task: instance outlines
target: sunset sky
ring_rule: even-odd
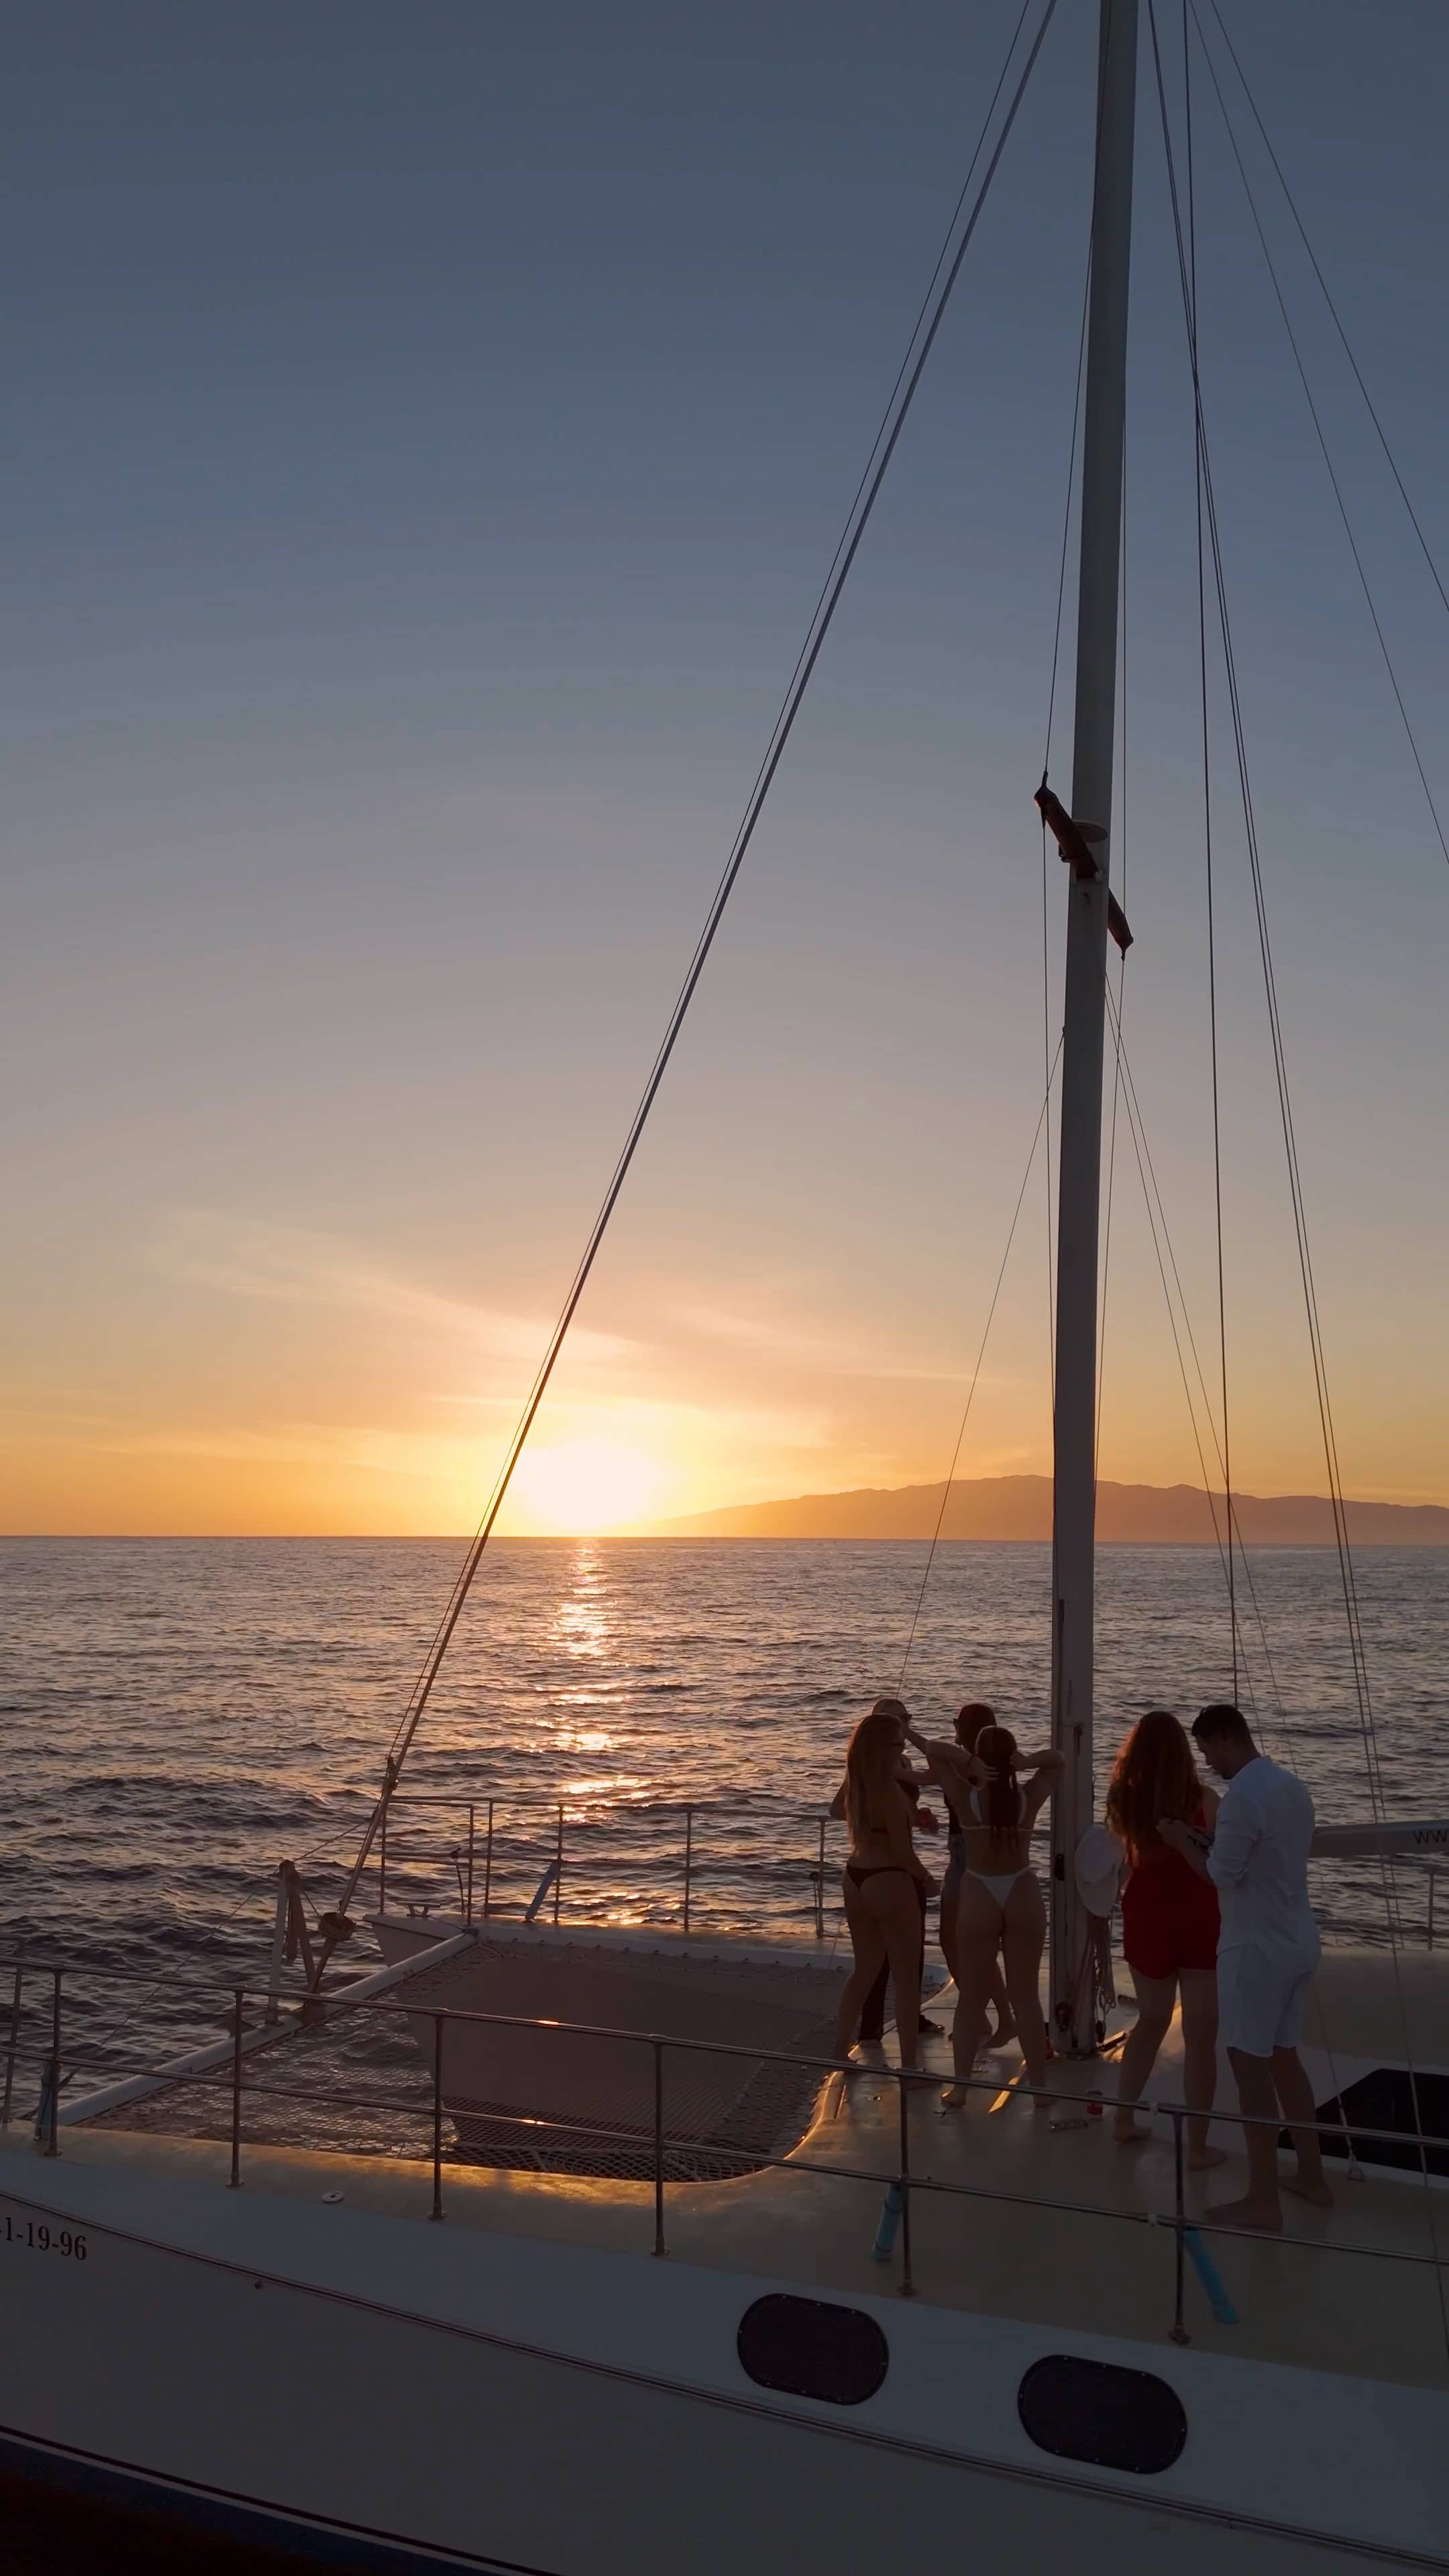
[[[59,3],[12,30],[3,110],[6,883],[2,1526],[9,1531],[451,1532],[476,1519],[604,1186],[730,842],[969,158],[1017,0],[751,0],[727,13],[661,6],[115,8]],[[742,1500],[945,1473],[1040,1100],[1043,1046],[1041,843],[1030,801],[1042,763],[1088,200],[1095,4],[1063,0],[1024,115],[518,1487],[513,1529],[609,1528]],[[1345,1484],[1366,1497],[1449,1501],[1444,1114],[1449,885],[1207,85],[1197,167],[1205,384],[1278,976]],[[1190,411],[1154,94],[1143,86],[1128,459],[1126,762],[1127,1041],[1200,1348],[1217,1367]],[[1432,547],[1448,565],[1449,208],[1443,134],[1449,14],[1411,0],[1221,0]],[[1324,1488],[1241,825],[1214,685],[1226,1264],[1235,1476],[1258,1492]],[[1270,232],[1440,813],[1449,818],[1449,630],[1279,199],[1264,188]],[[1165,1482],[1198,1472],[1130,1143],[1118,1125],[1100,1469]],[[964,1474],[1046,1469],[1050,1458],[1045,1178],[1039,1157],[961,1461]],[[1063,896],[1055,854],[1049,881],[1054,1038]],[[1068,792],[1067,679],[1051,765]]]

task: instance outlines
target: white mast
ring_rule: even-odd
[[[1085,2052],[1094,2045],[1088,1918],[1076,1892],[1073,1856],[1093,1813],[1094,1542],[1098,1252],[1109,844],[1112,799],[1129,273],[1137,54],[1137,0],[1101,0],[1098,116],[1084,420],[1072,806],[1075,821],[1103,829],[1069,869],[1059,1181],[1058,1264],[1055,1343],[1052,1738],[1067,1760],[1053,1808],[1051,1972],[1052,2037],[1059,2051]]]

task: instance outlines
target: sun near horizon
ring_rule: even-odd
[[[9,196],[25,359],[7,380],[6,1260],[0,1273],[0,1528],[15,1533],[432,1533],[471,1531],[484,1507],[660,1042],[970,157],[967,103],[989,92],[998,57],[991,11],[955,11],[936,46],[905,45],[888,12],[821,56],[815,31],[770,21],[771,117],[760,118],[758,30],[733,24],[700,54],[685,11],[641,50],[604,13],[544,49],[323,47],[300,87],[297,61],[246,21],[264,70],[231,115],[240,59],[205,11],[170,19],[159,50],[122,15],[78,51],[32,11],[15,69],[21,102]],[[935,348],[501,1524],[503,1531],[592,1534],[748,1502],[963,1476],[1048,1472],[1057,1102],[1032,1146],[1059,1014],[1065,889],[1037,820],[1060,573],[1093,136],[1093,13],[1060,11],[1038,68],[1032,126],[1054,137],[1052,188],[1021,139],[1002,158],[980,241]],[[1344,1488],[1388,1501],[1449,1496],[1444,875],[1302,395],[1247,229],[1212,231],[1212,414],[1276,983]],[[1108,1479],[1197,1483],[1222,1426],[1195,535],[1179,278],[1146,225],[1132,277],[1129,509],[1112,870],[1135,931],[1124,997],[1132,1093],[1187,1303],[1172,1319],[1108,1050],[1100,1471]],[[1441,483],[1449,270],[1433,85],[1410,80],[1376,12],[1334,14],[1333,41],[1286,51],[1262,31],[1266,92],[1291,131],[1358,136],[1351,180],[1337,151],[1294,156],[1299,201],[1385,421],[1405,487],[1430,509]],[[1224,1321],[1234,1484],[1260,1494],[1326,1485],[1230,729],[1212,733]],[[1430,726],[1449,697],[1449,634],[1416,565],[1370,522],[1409,711]],[[1066,773],[1070,687],[1057,688],[1053,779]]]

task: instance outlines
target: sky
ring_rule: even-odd
[[[477,1519],[602,1192],[726,854],[941,241],[1016,14],[1014,0],[579,6],[56,4],[11,30],[2,102],[5,854],[0,1159],[5,1199],[0,1526],[13,1532],[443,1532]],[[513,1530],[603,1528],[780,1494],[940,1478],[960,1428],[1060,1018],[1061,871],[1038,831],[1090,182],[1095,6],[1063,0],[833,632],[509,1506]],[[1449,883],[1202,62],[1196,62],[1194,162],[1204,392],[1293,1104],[1344,1484],[1364,1496],[1449,1500],[1443,991]],[[1112,873],[1137,935],[1124,990],[1126,1046],[1207,1383],[1218,1359],[1191,397],[1145,26],[1129,392],[1123,733]],[[1220,0],[1433,553],[1449,566],[1442,427],[1449,401],[1448,15],[1427,0]],[[1221,671],[1210,676],[1226,1334],[1234,1480],[1256,1491],[1324,1490],[1322,1453]],[[1429,783],[1449,817],[1446,620],[1238,92],[1228,96]],[[1120,1115],[1113,1161],[1099,1469],[1168,1482],[1199,1470],[1134,1154]],[[1050,1464],[1047,1174],[1038,1152],[960,1449],[962,1474],[1042,1471]],[[1068,676],[1058,688],[1051,775],[1069,790]],[[1164,70],[1181,120],[1180,14],[1168,2]]]

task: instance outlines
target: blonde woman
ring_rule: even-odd
[[[910,1803],[899,1778],[909,1717],[898,1699],[882,1699],[856,1724],[847,1753],[845,1803],[850,1845],[843,1875],[843,1901],[855,1962],[839,2002],[835,2051],[842,2060],[848,2056],[864,2003],[884,1963],[888,1963],[896,2001],[896,2024],[902,2068],[914,2067],[917,2055],[921,1970],[921,1921],[919,1885],[929,1894],[935,1885],[916,1856],[912,1839]]]

